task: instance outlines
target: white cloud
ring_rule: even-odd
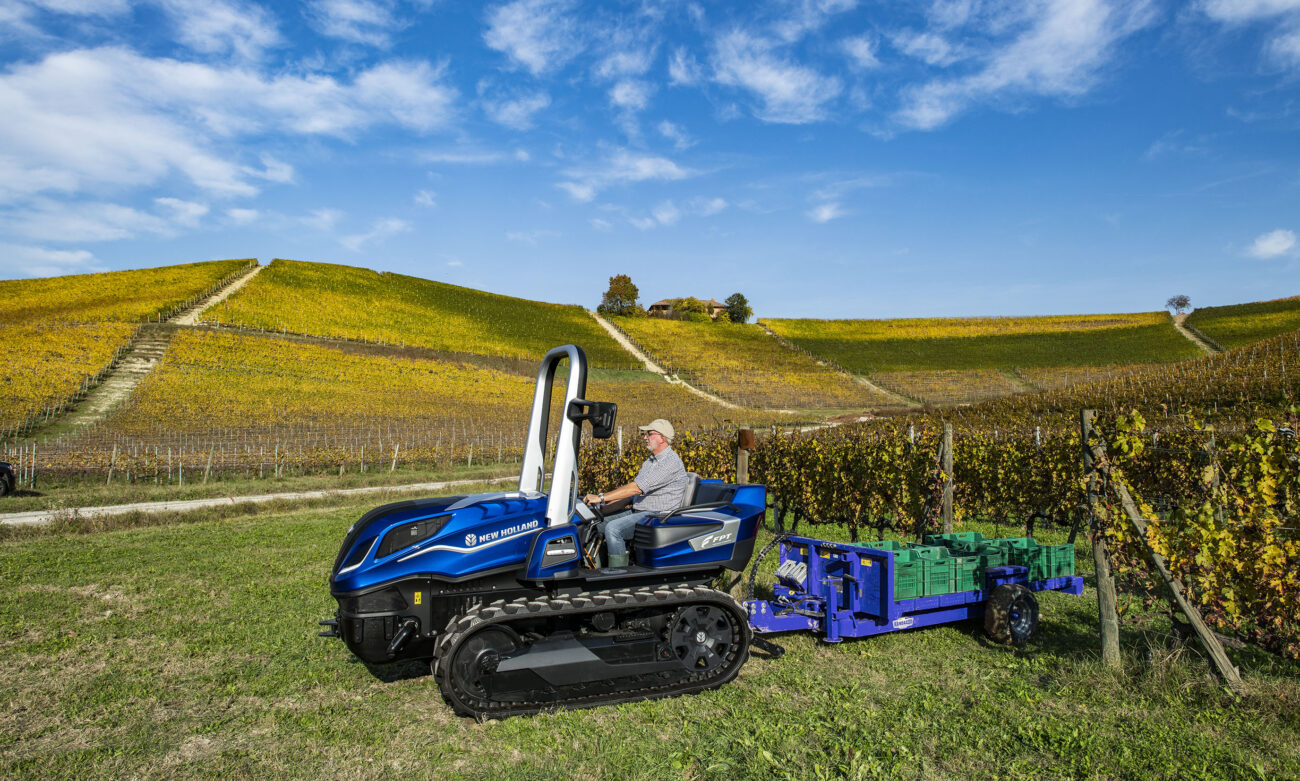
[[[809,218],[818,223],[825,223],[844,216],[847,214],[840,204],[835,202],[832,202],[819,205],[811,209],[806,213]]]
[[[266,9],[256,4],[221,0],[156,0],[171,18],[180,41],[201,53],[218,55],[230,53],[247,60],[258,59],[264,50],[278,44],[281,40],[275,21]]]
[[[499,151],[480,149],[468,149],[456,150],[432,150],[421,152],[416,155],[417,160],[423,163],[432,164],[474,165],[494,164],[503,162],[511,157]],[[515,158],[519,159],[516,153]]]
[[[537,245],[539,241],[546,239],[559,237],[561,234],[557,231],[545,229],[527,231],[507,231],[506,236],[507,240],[532,246]]]
[[[713,60],[715,81],[723,85],[743,88],[757,95],[763,104],[754,111],[757,117],[767,122],[800,124],[817,121],[826,116],[826,105],[842,91],[839,79],[822,75],[812,69],[787,60],[778,55],[770,42],[738,30],[721,37],[717,42]]]
[[[485,43],[491,48],[505,54],[535,75],[561,67],[580,52],[582,45],[576,22],[570,14],[573,7],[571,0],[516,0],[494,8],[488,15],[489,28],[484,35]]]
[[[823,201],[838,201],[848,194],[856,190],[888,186],[893,181],[891,176],[883,175],[862,175],[834,178],[839,175],[821,175],[812,178],[825,180],[830,179],[828,183],[822,185],[811,194],[813,199]]]
[[[549,107],[551,100],[550,95],[543,90],[495,100],[485,98],[483,104],[484,110],[488,117],[499,124],[521,131],[530,129],[533,125],[535,114]]]
[[[1300,0],[1204,0],[1198,6],[1210,18],[1223,24],[1239,26],[1259,22],[1269,25],[1270,29],[1264,51],[1266,57],[1274,64],[1283,68],[1300,69]]]
[[[1279,229],[1261,235],[1257,237],[1247,253],[1253,257],[1263,259],[1270,259],[1279,257],[1288,253],[1295,248],[1297,241],[1296,235],[1292,230]]]
[[[661,225],[671,225],[676,223],[681,217],[681,213],[677,206],[670,200],[668,200],[656,206],[651,212],[655,220]]]
[[[648,105],[654,87],[647,82],[635,80],[624,80],[616,83],[609,93],[611,103],[618,107],[632,111],[641,111]]]
[[[452,268],[458,268],[464,265],[461,260],[449,260],[446,265]]]
[[[170,214],[171,222],[187,227],[197,227],[200,219],[208,213],[210,209],[207,205],[169,197],[154,198],[156,204]]]
[[[95,256],[87,250],[54,250],[42,247],[26,245],[0,244],[0,257],[6,258],[6,263],[23,275],[30,277],[41,277],[100,271]]]
[[[633,217],[629,216],[627,219],[630,224],[642,231],[649,230],[658,226],[658,221],[652,217]]]
[[[390,45],[390,33],[401,26],[393,16],[388,4],[366,0],[313,0],[306,5],[305,13],[312,27],[323,35],[361,44],[383,47]]]
[[[1294,12],[1300,12],[1300,0],[1203,0],[1198,5],[1205,14],[1216,21],[1236,23],[1254,21]]]
[[[1150,2],[1111,3],[1106,0],[1045,0],[1024,23],[1023,29],[1014,39],[984,57],[986,61],[981,69],[964,77],[933,81],[904,90],[903,105],[894,117],[902,125],[919,129],[935,129],[974,103],[1007,95],[1078,96],[1091,89],[1119,41],[1150,24],[1155,19]]]
[[[27,207],[0,214],[0,232],[37,241],[60,242],[91,242],[127,239],[143,234],[169,236],[175,233],[170,220],[129,207],[105,202],[60,202],[42,198]]]
[[[809,33],[822,27],[832,15],[851,10],[857,6],[857,0],[800,0],[794,3],[790,14],[776,22],[772,27],[777,35],[787,42],[796,42]]]
[[[407,221],[395,218],[385,218],[374,221],[369,232],[345,236],[340,239],[340,243],[345,247],[353,251],[359,251],[364,245],[383,240],[388,237],[408,231],[412,228]]]
[[[218,66],[144,57],[130,50],[112,47],[56,53],[36,63],[15,65],[0,76],[0,145],[0,171],[17,177],[0,185],[0,197],[52,191],[75,192],[89,188],[128,188],[152,184],[178,173],[212,195],[252,195],[258,189],[249,179],[291,180],[292,168],[268,156],[261,158],[262,171],[238,163],[241,136],[321,134],[346,137],[376,125],[393,124],[423,132],[450,122],[455,91],[441,83],[443,71],[426,63],[385,62],[360,72],[351,85],[321,75],[264,75],[243,66]]]
[[[945,66],[950,65],[964,58],[966,54],[962,48],[951,44],[941,36],[926,32],[903,31],[891,36],[891,42],[903,53],[920,60],[931,66]]]
[[[729,203],[724,199],[719,197],[707,198],[700,197],[692,199],[689,203],[689,207],[693,212],[702,217],[712,216],[726,209]]]
[[[629,39],[630,35],[619,35],[613,45],[616,49],[604,56],[594,69],[594,74],[601,79],[616,79],[643,75],[650,69],[654,60],[654,48],[636,48]]]
[[[860,69],[873,69],[881,66],[876,54],[876,43],[870,36],[862,35],[844,39],[841,43],[842,49],[849,57],[853,65]]]
[[[243,172],[250,176],[272,182],[281,183],[290,183],[294,181],[295,171],[292,165],[283,162],[264,152],[260,157],[262,165],[261,170],[246,166],[242,168]]]
[[[598,218],[592,218],[588,221],[592,228],[598,231],[605,232],[611,231],[613,226],[606,220]]]
[[[618,149],[597,167],[572,169],[563,173],[568,179],[556,184],[578,201],[590,201],[598,191],[612,185],[651,181],[672,181],[684,179],[694,175],[693,171],[681,167],[672,161],[663,157],[633,153],[625,149]]]
[[[702,70],[697,60],[683,48],[677,48],[669,58],[669,83],[673,86],[693,86],[699,84],[703,79]]]
[[[254,209],[236,208],[226,209],[225,214],[230,221],[238,225],[246,225],[254,222],[260,217],[260,212]]]
[[[695,142],[686,132],[683,128],[668,120],[664,120],[659,123],[657,127],[660,134],[665,138],[673,142],[674,147],[680,150],[692,146]]]
[[[413,201],[418,205],[433,208],[437,206],[434,192],[422,189],[415,194]]]
[[[314,210],[306,217],[300,218],[300,222],[306,227],[317,232],[332,232],[338,222],[344,215],[342,211],[335,209],[323,208]]]
[[[1286,33],[1277,35],[1269,42],[1267,49],[1268,56],[1276,63],[1283,67],[1290,68],[1300,68],[1300,23]]]

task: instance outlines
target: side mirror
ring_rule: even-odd
[[[592,436],[598,439],[608,439],[614,434],[617,414],[617,404],[612,402],[596,402],[579,399],[574,399],[570,402],[566,413],[568,418],[572,421],[579,424],[583,421],[590,421],[592,426]]]

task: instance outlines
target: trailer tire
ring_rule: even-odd
[[[1039,609],[1037,600],[1032,591],[1020,584],[1004,584],[997,587],[987,601],[985,613],[985,631],[994,642],[1022,646],[1030,640],[1036,631],[1039,619]]]

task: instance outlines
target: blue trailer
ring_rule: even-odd
[[[1024,644],[1032,635],[1038,623],[1038,607],[1034,592],[1058,591],[1077,596],[1082,594],[1082,578],[1071,575],[1030,580],[1030,567],[1014,565],[986,567],[982,589],[896,599],[896,551],[790,535],[780,540],[780,559],[773,599],[750,599],[745,602],[751,627],[758,634],[811,630],[828,642],[982,618],[991,637],[997,641]]]

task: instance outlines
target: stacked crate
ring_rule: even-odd
[[[859,543],[860,546],[893,553],[895,566],[895,599],[899,600],[984,589],[987,568],[1008,565],[1024,566],[1027,570],[1029,579],[1035,581],[1074,575],[1074,545],[1040,545],[1031,538],[1011,538],[987,539],[977,532],[926,535],[924,544],[907,544],[891,540],[883,540]]]

